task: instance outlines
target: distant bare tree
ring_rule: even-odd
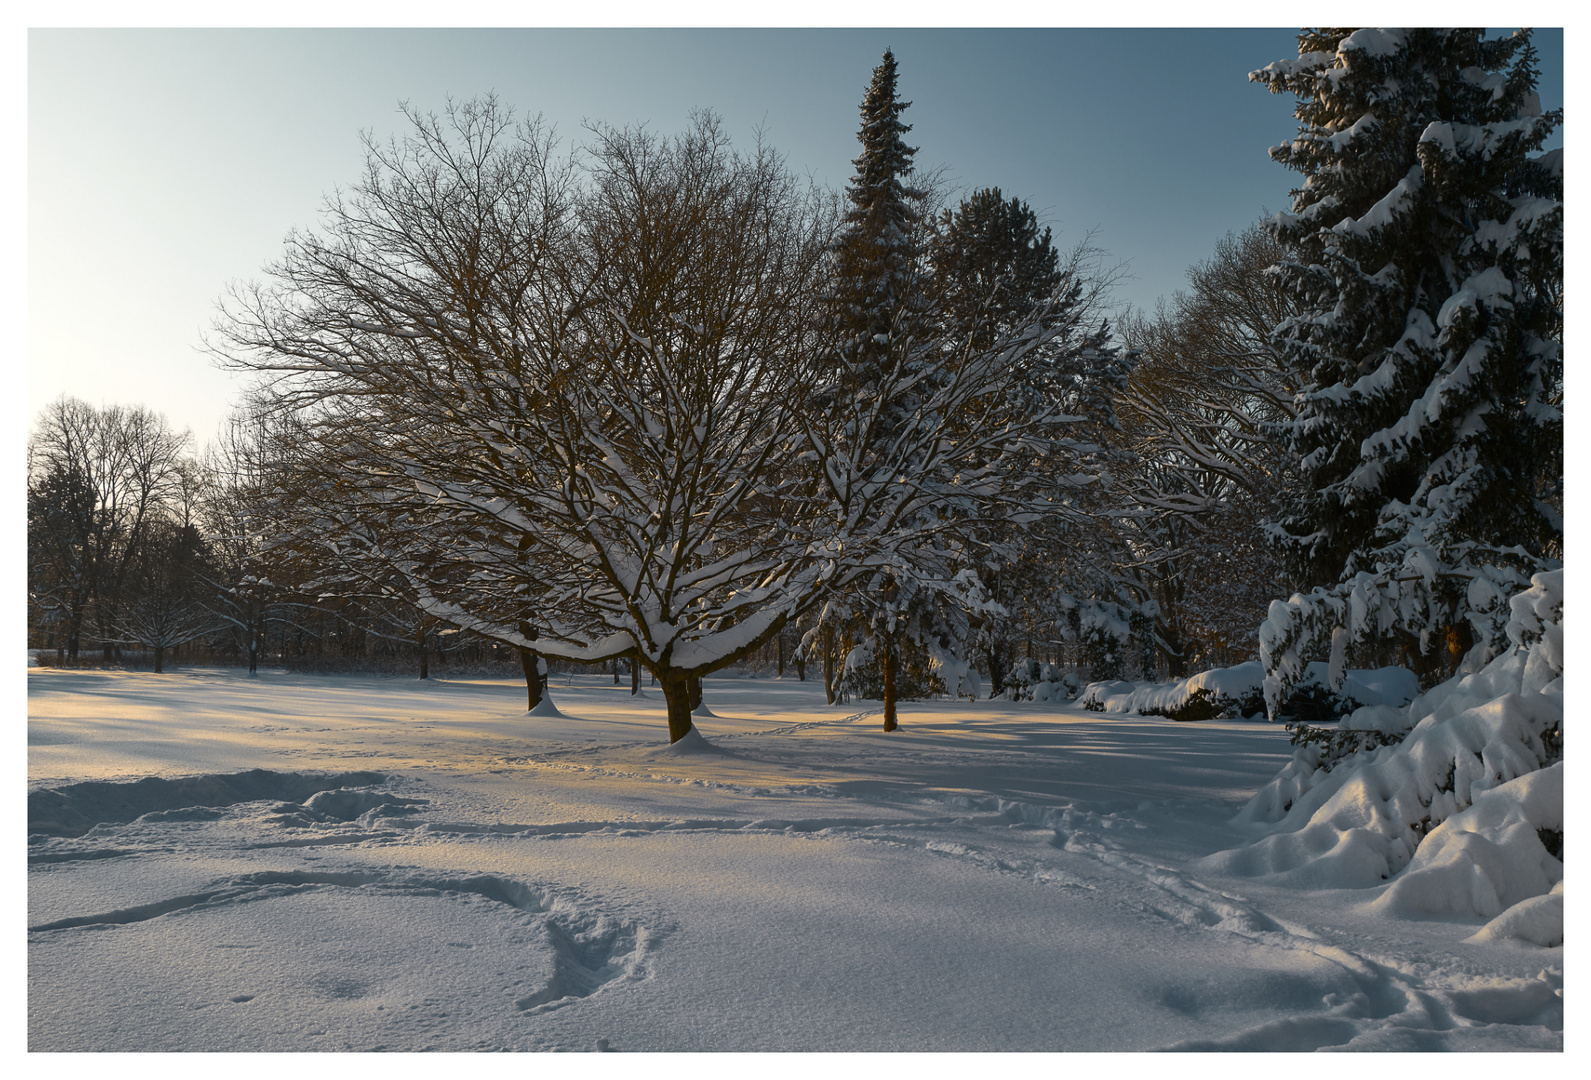
[[[1281,245],[1258,225],[1222,239],[1211,258],[1189,269],[1189,290],[1125,325],[1125,337],[1139,359],[1117,406],[1127,446],[1136,453],[1136,465],[1120,470],[1119,482],[1126,501],[1111,518],[1120,552],[1119,578],[1134,593],[1157,604],[1157,640],[1173,676],[1181,676],[1193,661],[1227,663],[1254,649],[1252,633],[1279,587],[1279,565],[1266,548],[1260,522],[1287,484],[1290,462],[1273,432],[1276,424],[1292,419],[1299,379],[1272,343],[1271,332],[1294,311],[1288,295],[1268,269],[1284,255]]]
[[[228,628],[247,658],[249,674],[256,674],[270,623],[283,619],[283,581],[274,580],[269,548],[282,530],[276,515],[277,448],[284,440],[265,418],[245,410],[232,415],[207,449],[202,463],[206,484],[200,510],[209,547],[208,582],[204,603],[220,625]]]
[[[142,407],[109,406],[101,409],[65,395],[42,410],[28,446],[30,579],[41,607],[56,614],[70,659],[76,661],[86,620],[93,623],[106,660],[110,660],[118,638],[113,622],[128,574],[153,523],[162,520],[179,500],[182,453],[190,436],[172,431],[163,417]]]
[[[111,616],[111,624],[126,641],[142,644],[153,651],[155,673],[163,673],[166,651],[185,644],[216,630],[219,621],[205,603],[208,570],[207,546],[195,526],[161,519],[150,524],[144,540],[130,566],[122,599]]]

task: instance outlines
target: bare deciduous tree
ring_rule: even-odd
[[[30,577],[42,605],[58,613],[69,656],[76,661],[86,620],[92,622],[105,659],[110,660],[118,639],[113,623],[127,576],[153,522],[163,519],[178,495],[182,454],[189,435],[172,431],[163,417],[142,407],[109,406],[101,409],[64,395],[44,409],[28,442]]]
[[[1123,330],[1139,359],[1118,404],[1126,445],[1134,452],[1137,464],[1118,473],[1123,499],[1108,518],[1121,557],[1116,576],[1138,597],[1155,603],[1158,645],[1173,677],[1185,674],[1190,663],[1229,663],[1253,650],[1252,632],[1279,586],[1278,565],[1265,546],[1260,521],[1288,481],[1289,462],[1273,434],[1274,425],[1291,419],[1299,380],[1272,343],[1271,333],[1293,310],[1286,293],[1268,270],[1282,255],[1281,245],[1260,227],[1223,238],[1212,257],[1189,270],[1190,287],[1149,316],[1129,320]]]
[[[631,655],[663,685],[672,742],[690,733],[691,683],[755,650],[828,595],[893,562],[937,561],[960,524],[1018,502],[1011,462],[1043,449],[1045,409],[1014,415],[1006,388],[1047,332],[1029,323],[941,371],[929,363],[950,346],[931,337],[903,346],[864,376],[838,360],[817,316],[833,217],[825,200],[796,182],[767,147],[736,154],[710,115],[676,138],[596,127],[586,165],[577,171],[536,124],[517,124],[491,100],[452,107],[446,119],[417,115],[405,141],[369,146],[365,180],[328,206],[322,235],[294,235],[269,284],[233,293],[213,346],[225,361],[258,372],[277,409],[296,415],[305,451],[336,476],[338,537],[379,520],[359,541],[408,582],[421,609],[456,626],[548,656],[589,663]]]

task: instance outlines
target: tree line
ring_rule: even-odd
[[[293,234],[265,280],[229,294],[208,345],[220,361],[257,377],[222,446],[198,462],[148,413],[60,401],[39,420],[29,446],[30,629],[63,643],[140,641],[156,651],[224,630],[251,660],[271,623],[315,636],[353,627],[418,642],[441,628],[517,655],[535,707],[548,661],[649,671],[665,693],[671,740],[687,735],[703,676],[771,651],[819,669],[829,696],[882,697],[888,730],[901,696],[998,692],[1012,667],[1033,658],[1064,661],[1093,678],[1176,676],[1261,655],[1280,695],[1310,659],[1402,661],[1431,678],[1495,646],[1510,587],[1561,559],[1562,155],[1538,151],[1562,117],[1539,110],[1529,32],[1489,41],[1478,31],[1308,31],[1298,56],[1255,73],[1255,80],[1298,97],[1299,136],[1272,153],[1305,175],[1291,211],[1227,238],[1156,311],[1111,320],[1111,271],[1088,241],[1063,254],[1027,204],[991,187],[954,201],[914,167],[895,57],[886,52],[863,97],[855,177],[839,196],[800,182],[766,144],[737,150],[710,113],[674,137],[596,124],[573,150],[488,97],[409,117],[404,137],[367,143],[363,178],[330,201],[318,230]]]

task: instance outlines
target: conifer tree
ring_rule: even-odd
[[[835,316],[842,331],[841,345],[860,379],[876,382],[890,359],[892,342],[898,356],[902,347],[899,339],[912,331],[912,317],[921,311],[918,253],[925,191],[909,185],[916,148],[907,146],[902,138],[912,127],[901,122],[900,115],[911,103],[900,100],[897,90],[898,64],[888,49],[873,74],[861,106],[860,155],[852,161],[857,171],[845,193],[850,205],[833,248]]]
[[[1053,246],[1050,227],[1040,229],[1036,215],[1027,204],[1015,196],[1006,202],[999,187],[981,189],[963,201],[954,212],[946,210],[930,246],[929,261],[938,286],[940,314],[955,331],[970,340],[975,348],[986,347],[1001,332],[1050,301],[1062,280],[1058,252]]]
[[[1296,417],[1282,429],[1304,480],[1267,528],[1299,584],[1316,590],[1271,610],[1261,648],[1277,693],[1294,678],[1308,650],[1331,635],[1334,672],[1351,642],[1397,632],[1423,655],[1442,638],[1455,658],[1469,647],[1472,630],[1494,645],[1507,610],[1498,600],[1562,554],[1562,152],[1538,153],[1562,116],[1541,111],[1529,31],[1489,40],[1478,30],[1310,30],[1299,36],[1299,56],[1251,74],[1273,92],[1296,94],[1299,135],[1270,153],[1305,175],[1291,211],[1269,225],[1291,252],[1278,268],[1300,312],[1277,327],[1276,340],[1287,360],[1307,377]]]
[[[910,102],[899,100],[897,60],[888,49],[873,74],[861,106],[860,155],[852,161],[856,171],[845,194],[849,205],[833,248],[831,309],[840,373],[833,389],[862,403],[875,399],[901,364],[921,365],[926,357],[918,342],[924,333],[924,283],[920,263],[926,192],[910,185],[916,148],[906,145],[903,136],[912,129],[899,118]],[[923,612],[906,610],[908,598],[919,595],[909,587],[903,590],[898,571],[883,567],[863,589],[858,606],[866,612],[868,654],[881,667],[885,731],[895,730],[901,635]],[[867,423],[884,429],[859,434],[863,443],[887,443],[912,409],[914,395],[904,395],[874,413]]]
[[[998,695],[1018,649],[1040,629],[1042,638],[1067,637],[1066,608],[1050,604],[1066,591],[1099,592],[1100,581],[1074,581],[1075,556],[1085,497],[1075,483],[1103,460],[1106,435],[1116,424],[1112,398],[1126,376],[1126,360],[1113,345],[1102,307],[1111,278],[1099,271],[1098,254],[1086,239],[1064,262],[1031,208],[1019,198],[1006,199],[998,187],[978,190],[942,215],[927,248],[935,310],[947,347],[944,362],[950,367],[1024,326],[1042,326],[1058,331],[1017,375],[1008,404],[1013,416],[1036,406],[1049,409],[1056,436],[1073,451],[1063,458],[1029,460],[1023,467],[1036,474],[1048,473],[1053,500],[1042,520],[1007,522],[983,531],[979,578],[1002,612],[981,619],[978,636],[990,674],[992,694]]]

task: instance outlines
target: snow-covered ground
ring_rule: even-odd
[[[906,703],[899,732],[883,734],[873,701],[826,707],[816,681],[708,679],[699,739],[668,747],[660,692],[636,700],[606,677],[556,678],[551,691],[564,717],[525,716],[522,684],[183,670],[166,674],[29,670],[28,1047],[33,1050],[1031,1050],[1228,1049],[1503,1050],[1563,1048],[1562,948],[1472,937],[1486,920],[1471,914],[1418,919],[1378,899],[1389,887],[1303,888],[1291,880],[1224,874],[1234,860],[1208,857],[1256,840],[1267,827],[1237,813],[1291,758],[1286,731],[1260,721],[1174,722],[1025,702]]]

